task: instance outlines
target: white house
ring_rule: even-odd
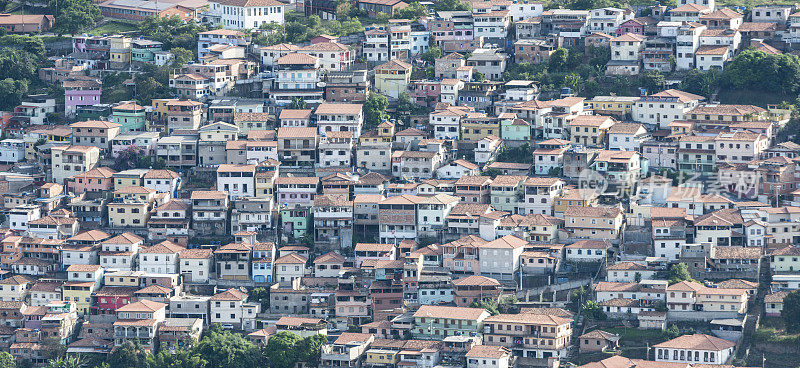
[[[712,336],[703,334],[693,334],[680,336],[676,338],[653,346],[655,350],[655,360],[662,362],[693,363],[699,363],[715,365],[726,364],[733,351],[736,344],[733,342]]]
[[[285,4],[274,0],[213,0],[209,2],[209,11],[216,19],[217,23],[222,25],[226,29],[257,29],[266,24],[271,23],[284,24]]]
[[[187,283],[196,283],[203,284],[208,282],[213,262],[213,253],[211,249],[185,249],[180,251],[178,255],[180,274],[183,275],[183,281]]]
[[[637,123],[629,123],[617,122],[609,128],[608,135],[608,148],[612,150],[639,151],[641,147],[641,143],[649,138],[649,135],[646,128],[642,125]]]
[[[25,142],[21,139],[12,139],[11,138],[0,141],[0,162],[7,163],[16,163],[25,160]]]
[[[663,129],[667,128],[668,124],[676,120],[684,119],[685,113],[693,109],[705,98],[701,96],[673,89],[669,89],[658,93],[646,96],[642,96],[632,107],[632,116],[634,120],[643,123],[656,125],[658,128]]]
[[[435,170],[437,179],[457,179],[464,176],[474,176],[479,175],[478,165],[462,159],[457,159]]]
[[[483,345],[475,345],[469,350],[465,356],[467,361],[467,368],[507,368],[511,367],[510,363],[511,353],[507,348],[501,346]]]
[[[601,261],[607,257],[607,252],[609,245],[607,242],[599,240],[581,240],[579,241],[564,247],[567,261],[588,262],[597,262]]]

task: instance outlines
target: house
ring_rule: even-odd
[[[766,316],[771,317],[780,317],[783,309],[784,300],[791,291],[783,290],[784,291],[779,291],[768,294],[764,297],[764,302],[765,312]]]
[[[683,335],[671,340],[654,345],[655,353],[655,360],[658,362],[701,362],[714,365],[726,364],[733,352],[736,343],[727,340],[703,334],[695,334],[691,335]]]
[[[320,334],[323,335],[327,335],[327,324],[324,319],[283,316],[275,323],[276,331],[279,333],[284,331],[295,334],[303,338]]]
[[[282,285],[290,285],[297,279],[299,279],[305,276],[305,266],[308,260],[307,258],[296,253],[289,253],[289,254],[282,256],[274,261],[275,276],[274,279]]]
[[[320,367],[330,367],[353,366],[359,365],[368,349],[375,339],[374,335],[360,333],[344,332],[331,343],[324,344],[321,348],[320,363]],[[406,3],[398,2],[404,4]]]
[[[202,284],[208,282],[210,276],[213,263],[213,253],[211,249],[185,249],[178,252],[179,269],[180,273],[183,277],[183,281],[187,283],[193,283]]]
[[[225,192],[215,191],[198,191],[196,190],[191,192],[192,212],[192,228],[198,236],[209,235],[220,235],[226,233],[228,208],[229,208],[228,196]]]
[[[613,282],[636,282],[637,278],[640,280],[653,280],[658,272],[656,269],[640,263],[632,262],[618,262],[614,264],[606,267],[607,272],[606,281]]]
[[[665,128],[671,121],[683,119],[686,113],[696,107],[705,97],[673,89],[669,89],[661,92],[646,96],[642,96],[632,107],[632,115],[634,120],[643,123],[656,125],[659,128]]]
[[[480,275],[493,278],[502,282],[513,283],[514,277],[517,273],[520,265],[519,260],[528,242],[513,235],[508,235],[479,246]]]
[[[390,98],[395,99],[399,98],[400,94],[406,91],[410,82],[412,65],[397,59],[393,59],[374,68],[375,74],[375,87],[376,91]]]
[[[477,146],[474,151],[475,158],[474,159],[476,164],[483,165],[495,159],[503,146],[503,140],[496,136],[492,135],[488,135],[477,141]]]
[[[370,18],[375,18],[378,14],[383,13],[392,16],[395,11],[402,9],[408,6],[409,4],[400,0],[391,0],[387,1],[377,0],[358,0],[356,3],[358,9],[366,12]]]
[[[616,122],[614,119],[608,116],[596,115],[581,115],[576,117],[569,123],[570,131],[570,141],[576,144],[593,147],[600,147],[604,146],[607,132]]]

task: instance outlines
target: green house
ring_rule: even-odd
[[[450,306],[427,305],[423,305],[413,314],[414,322],[412,331],[412,335],[414,339],[437,340],[441,340],[446,337],[451,336],[481,336],[483,329],[483,321],[491,315],[483,308],[454,307]]]
[[[145,108],[133,102],[126,102],[112,108],[112,121],[121,125],[120,132],[121,133],[136,131],[145,131],[145,119],[146,115]]]
[[[311,208],[308,206],[304,206],[293,203],[281,207],[281,226],[283,233],[288,235],[291,234],[296,240],[301,238],[305,235],[310,233],[313,222]]]
[[[163,44],[160,42],[142,39],[138,39],[131,42],[131,60],[135,62],[139,62],[152,63],[155,61],[155,53],[162,51]]]
[[[514,141],[530,142],[531,138],[531,124],[523,119],[515,118],[507,118],[501,120],[501,134],[500,138],[507,142]]]

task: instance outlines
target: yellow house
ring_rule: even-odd
[[[112,175],[112,179],[114,186],[114,190],[118,190],[124,188],[134,186],[143,186],[144,175],[150,170],[147,169],[131,169],[115,173]]]
[[[109,61],[113,63],[119,63],[126,64],[130,63],[131,59],[131,38],[120,35],[117,35],[108,37],[109,41],[110,50],[109,51]]]
[[[597,115],[579,115],[569,123],[571,136],[570,137],[571,142],[588,146],[600,147],[605,146],[605,140],[607,131],[616,121],[609,116]]]
[[[155,203],[157,194],[155,190],[149,188],[138,186],[131,186],[119,189],[114,192],[114,200],[108,204],[108,222],[110,227],[145,227]]]
[[[595,114],[604,114],[624,117],[632,113],[632,107],[641,97],[617,96],[595,96],[593,99],[584,101],[584,108],[588,110],[594,110]]]
[[[72,301],[75,303],[77,311],[80,313],[87,314],[91,303],[91,296],[97,287],[97,283],[88,281],[68,281],[62,285],[62,296],[65,301]]]
[[[388,97],[395,99],[399,98],[400,94],[406,91],[410,81],[412,68],[411,64],[395,59],[394,59],[378,66],[374,69],[375,73],[375,87],[376,91]]]
[[[365,363],[368,365],[381,365],[392,366],[396,365],[399,361],[399,356],[398,351],[385,349],[371,349],[366,352],[366,358]]]
[[[391,143],[393,140],[395,132],[395,125],[390,122],[386,121],[379,124],[376,131],[363,132],[360,138],[360,143],[368,145],[370,144],[385,143]]]
[[[465,140],[478,141],[490,135],[500,136],[501,120],[499,117],[490,117],[480,116],[478,117],[468,117],[462,120],[461,125],[462,132],[461,137]]]
[[[685,120],[699,122],[708,127],[721,126],[726,126],[737,123],[747,121],[764,121],[768,119],[769,115],[766,109],[757,106],[749,105],[708,104],[702,104],[697,106],[693,109],[685,113]]]

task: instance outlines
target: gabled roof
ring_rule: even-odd
[[[248,296],[249,295],[237,289],[231,288],[219,293],[214,295],[209,299],[212,301],[243,301],[247,299]]]
[[[167,304],[162,303],[144,299],[139,301],[125,305],[116,309],[117,312],[154,312],[159,310],[163,308],[166,308]]]
[[[736,343],[716,337],[703,334],[694,334],[692,335],[683,335],[676,338],[653,346],[655,348],[666,348],[687,349],[696,350],[719,351],[734,347]]]

